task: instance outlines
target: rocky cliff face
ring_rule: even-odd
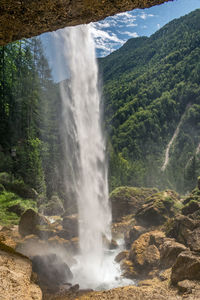
[[[92,0],[40,0],[36,1],[32,0],[28,1],[24,0],[2,0],[0,10],[0,46],[22,38],[26,38],[40,34],[44,32],[56,30],[64,27],[87,23],[99,20],[111,15],[136,8],[144,8],[163,3],[171,0]]]

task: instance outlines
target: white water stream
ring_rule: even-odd
[[[106,145],[101,126],[101,114],[100,105],[101,100],[98,85],[98,70],[95,55],[95,47],[91,34],[89,24],[75,27],[66,28],[55,33],[58,45],[62,45],[62,49],[57,50],[62,51],[65,58],[65,62],[58,58],[58,67],[62,70],[65,66],[66,60],[69,74],[69,81],[64,81],[60,84],[63,107],[63,136],[67,163],[66,168],[66,184],[68,188],[69,194],[76,198],[78,206],[79,224],[79,239],[80,253],[76,258],[78,262],[72,269],[74,277],[73,283],[79,283],[81,288],[97,288],[108,285],[108,287],[121,284],[115,278],[121,274],[113,262],[114,258],[104,246],[102,237],[110,238],[111,213],[108,200],[107,165],[105,151]]]

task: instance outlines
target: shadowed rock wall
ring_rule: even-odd
[[[131,10],[137,8],[144,8],[174,0],[1,0],[0,9],[0,46],[22,38],[26,38],[41,34],[42,33],[59,29],[64,27],[87,23],[99,20],[111,15],[121,12]]]

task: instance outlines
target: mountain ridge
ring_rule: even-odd
[[[200,79],[200,21],[200,8],[187,15],[172,21],[148,38],[144,37],[129,40],[121,48],[104,58],[99,59],[100,73],[102,73],[105,104],[105,122],[110,138],[110,183],[111,189],[121,184],[150,186],[154,185],[159,188],[174,188],[180,192],[184,192],[195,185],[195,175],[186,180],[189,170],[185,171],[184,159],[189,160],[188,155],[194,155],[194,149],[200,136],[198,124],[193,124],[191,114],[198,113],[198,108],[193,106],[200,104],[200,91],[199,87]],[[160,172],[165,150],[189,102],[192,104],[188,111],[186,120],[180,130],[180,134],[174,142],[169,154],[172,159],[165,173]],[[176,150],[181,152],[180,141],[186,135],[184,157],[177,167],[173,158],[177,156]],[[187,135],[186,123],[196,135]],[[198,164],[193,171],[196,175],[200,170]],[[126,174],[122,175],[123,167]],[[174,171],[178,167],[179,171]],[[185,178],[180,180],[181,176]]]

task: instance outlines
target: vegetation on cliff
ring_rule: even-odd
[[[123,185],[165,188],[172,188],[184,193],[195,187],[197,175],[200,171],[200,153],[199,149],[200,139],[200,90],[199,86],[200,78],[200,25],[199,21],[200,10],[196,10],[188,15],[177,20],[172,21],[150,37],[143,37],[131,39],[121,48],[105,58],[99,59],[100,70],[102,74],[104,83],[105,115],[106,128],[109,134],[110,174],[110,185],[111,189],[117,186]],[[176,130],[182,116],[184,116],[181,122],[178,135],[170,147],[168,163],[164,173],[161,169],[164,162],[166,149]]]

